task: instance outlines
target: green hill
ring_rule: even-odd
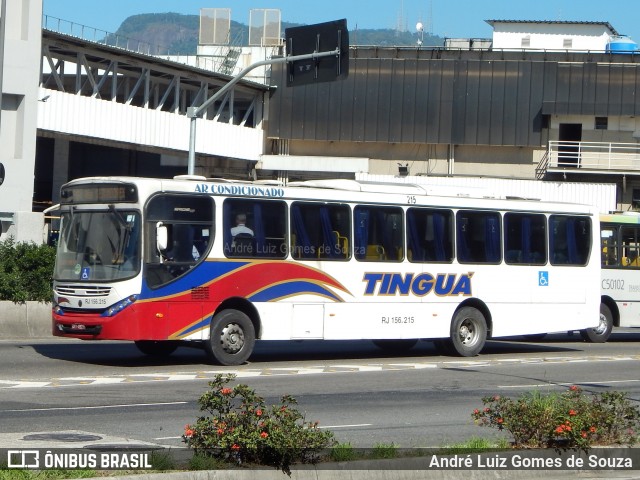
[[[199,30],[199,16],[174,13],[160,13],[156,14],[141,14],[128,17],[114,33],[147,43],[154,47],[150,53],[195,54],[197,49]],[[407,32],[400,32],[390,29],[364,29],[350,31],[350,45],[385,46],[409,46],[416,45],[418,38],[415,33]],[[241,45],[248,45],[248,26],[231,20],[231,27],[230,38],[234,44],[236,40]],[[443,46],[443,38],[426,34],[423,40],[425,46]],[[286,28],[301,25],[282,21],[282,36]]]

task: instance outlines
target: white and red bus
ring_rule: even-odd
[[[595,328],[598,324],[600,263],[597,236],[600,230],[598,212],[590,206],[511,199],[473,198],[463,195],[432,195],[424,186],[329,180],[277,184],[227,181],[184,176],[169,180],[120,177],[88,178],[71,181],[61,188],[61,223],[53,285],[53,335],[93,340],[112,339],[133,341],[146,354],[169,354],[182,343],[203,347],[214,362],[226,365],[242,364],[251,355],[256,340],[323,339],[340,340],[371,339],[382,348],[411,348],[420,339],[434,340],[440,351],[463,356],[477,356],[489,338]],[[245,225],[242,236],[232,233],[238,219]]]
[[[640,257],[640,213],[635,212],[600,214],[601,226],[601,262],[602,266],[601,289],[600,325],[596,329],[584,332],[592,337],[592,341],[606,341],[614,327],[640,327]]]

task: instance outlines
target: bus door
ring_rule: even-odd
[[[154,303],[149,311],[155,318],[156,325],[154,329],[156,339],[161,339],[184,331],[185,327],[199,322],[207,310],[211,311],[209,286],[205,286],[209,278],[203,270],[206,264],[203,263],[213,242],[213,220],[214,214],[213,201],[210,197],[199,195],[160,194],[150,200],[146,208],[145,258],[144,278],[147,286],[148,301]]]

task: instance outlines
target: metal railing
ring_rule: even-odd
[[[155,56],[171,55],[169,47],[161,45],[154,45],[148,42],[109,32],[99,29],[76,23],[47,15],[43,15],[42,28],[52,31],[80,38],[87,41],[124,49],[128,51]]]
[[[119,48],[131,52],[153,56],[178,63],[211,71],[218,72],[221,64],[220,59],[192,54],[187,56],[176,51],[172,52],[169,46],[149,43],[141,40],[114,33],[51,16],[43,15],[42,28],[54,32],[76,37],[86,41]]]
[[[582,170],[609,171],[640,171],[640,143],[616,143],[594,142],[562,141],[550,141],[547,153],[536,170],[541,172],[556,169],[573,169],[578,168]],[[543,161],[547,165],[542,165]]]
[[[640,143],[575,142],[554,142],[549,142],[549,163],[548,168],[572,168],[577,167],[592,170],[629,170],[640,171]]]

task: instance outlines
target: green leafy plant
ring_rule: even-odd
[[[219,470],[225,468],[227,465],[222,459],[213,457],[208,455],[200,454],[194,454],[187,464],[188,470],[194,471],[205,470]]]
[[[438,451],[438,453],[444,455],[463,454],[488,451],[505,450],[509,449],[511,447],[505,439],[492,440],[479,437],[473,437],[463,442],[455,443],[441,447]]]
[[[186,425],[182,437],[184,442],[198,454],[207,455],[238,464],[257,464],[275,467],[290,475],[290,466],[296,462],[315,463],[319,460],[321,452],[335,444],[333,432],[318,429],[318,422],[306,422],[303,415],[296,409],[297,401],[289,395],[283,396],[279,405],[265,406],[264,400],[246,385],[240,384],[233,387],[225,386],[236,377],[232,373],[225,376],[219,374],[209,384],[210,389],[199,398],[200,409],[210,414],[198,418],[194,424]]]
[[[176,462],[172,456],[170,451],[152,451],[150,457],[150,461],[152,466],[154,470],[159,471],[164,471],[173,470],[177,468]]]
[[[593,445],[633,445],[637,440],[637,433],[640,426],[640,410],[630,402],[625,392],[606,392],[599,394],[586,395],[578,386],[573,386],[561,394],[552,393],[544,395],[539,392],[526,393],[516,400],[498,395],[481,399],[484,405],[484,409],[475,409],[472,415],[477,424],[507,431],[513,436],[514,441],[513,446],[517,448],[533,447],[544,448],[576,448],[587,449]]]
[[[398,450],[398,446],[393,443],[389,444],[384,444],[380,443],[374,445],[370,457],[377,459],[387,459],[396,458],[399,454]]]
[[[32,301],[49,302],[52,294],[52,280],[55,258],[55,248],[47,245],[23,242],[17,243],[11,238],[0,242],[0,300],[6,300],[21,303]]]
[[[330,455],[330,459],[335,462],[353,461],[359,457],[350,442],[336,444],[331,450]]]

